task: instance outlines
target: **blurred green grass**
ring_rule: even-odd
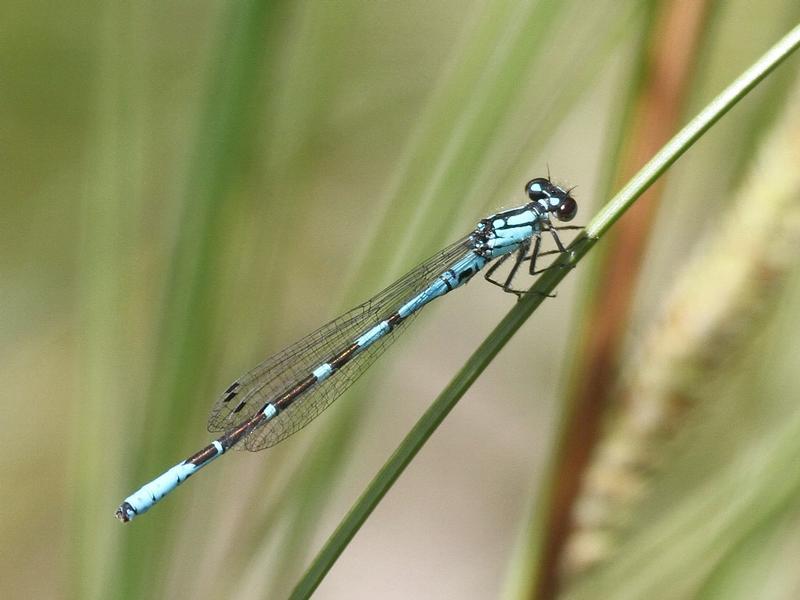
[[[4,542],[0,594],[5,597],[281,597],[289,590],[325,536],[409,426],[503,313],[510,302],[478,284],[430,311],[368,377],[309,429],[269,453],[233,455],[127,528],[112,519],[117,502],[145,480],[207,442],[205,415],[217,392],[254,363],[376,290],[421,257],[456,237],[486,212],[518,201],[523,181],[550,168],[557,179],[580,185],[581,215],[589,215],[609,124],[613,124],[643,18],[637,3],[371,3],[307,3],[43,5],[5,2],[0,23],[0,144],[5,168],[0,262],[4,295],[0,377],[7,396],[0,529]],[[556,409],[570,315],[570,285],[493,366],[396,488],[319,589],[319,597],[495,597],[547,449]],[[696,197],[706,199],[705,215],[724,209],[725,195],[795,76],[796,59],[705,139],[670,175],[668,196],[646,265],[634,332],[658,303],[659,288],[707,221],[697,216]],[[775,0],[754,9],[743,1],[729,3],[714,16],[692,101],[699,106],[798,19],[794,3]],[[797,356],[795,297],[784,301],[787,326],[767,330],[782,357]],[[691,502],[693,479],[661,481],[661,498]],[[767,361],[759,379],[779,383],[778,361]],[[712,455],[715,436],[686,437]],[[615,591],[627,585],[611,568],[605,582]],[[743,562],[733,549],[720,578]],[[773,409],[788,419],[795,408],[788,402]],[[682,552],[680,534],[663,552]],[[483,402],[491,396],[497,410],[487,416]]]

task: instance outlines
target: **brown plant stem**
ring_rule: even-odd
[[[609,240],[601,273],[588,316],[572,379],[578,383],[570,392],[566,404],[567,408],[556,449],[557,457],[553,472],[557,478],[550,488],[548,530],[545,534],[540,572],[532,597],[541,599],[554,598],[558,592],[561,557],[565,541],[571,528],[571,516],[580,485],[598,438],[601,421],[607,410],[610,388],[616,377],[617,358],[630,311],[631,303],[640,268],[642,254],[655,214],[664,184],[655,184],[621,221]],[[689,0],[665,3],[654,27],[653,45],[650,51],[642,90],[627,128],[634,136],[623,149],[617,181],[624,181],[664,144],[675,130],[691,79],[693,60],[711,3]]]

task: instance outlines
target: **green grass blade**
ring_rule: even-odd
[[[392,485],[457,402],[513,335],[560,282],[645,190],[703,135],[715,123],[800,45],[800,25],[791,31],[711,102],[657,153],[599,212],[551,269],[536,281],[528,293],[516,305],[477,349],[454,378],[415,425],[397,449],[381,469],[323,547],[293,592],[292,598],[307,598],[312,594],[347,545]]]
[[[586,228],[587,235],[592,238],[602,236],[610,227],[641,194],[648,187],[715,123],[796,49],[800,43],[800,25],[794,28],[713,100],[654,156],[598,214]]]
[[[214,63],[207,80],[190,156],[187,161],[173,246],[168,256],[167,276],[158,317],[158,332],[152,354],[158,367],[149,385],[148,440],[130,448],[124,460],[133,464],[131,481],[144,481],[163,465],[164,457],[182,455],[183,437],[193,424],[192,416],[198,381],[196,374],[208,371],[210,357],[205,351],[209,344],[210,328],[196,325],[212,321],[220,295],[216,280],[220,257],[224,254],[226,215],[234,208],[237,197],[231,193],[240,178],[240,163],[253,134],[254,98],[258,98],[257,75],[263,67],[270,38],[264,31],[281,4],[250,0],[225,10],[219,24],[218,39],[211,53]],[[118,596],[143,597],[154,593],[169,577],[165,556],[169,556],[179,540],[180,522],[168,517],[179,507],[168,504],[158,517],[126,533],[113,566],[120,571],[111,578]],[[136,563],[137,569],[125,568]]]

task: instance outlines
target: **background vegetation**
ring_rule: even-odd
[[[6,1],[0,21],[0,146],[3,152],[0,379],[6,397],[0,477],[1,593],[2,597],[141,598],[281,598],[287,595],[331,530],[403,436],[514,301],[479,281],[430,308],[357,386],[303,432],[264,454],[232,454],[128,527],[112,519],[118,501],[151,477],[209,441],[203,424],[212,401],[239,373],[376,290],[496,209],[518,204],[525,180],[546,173],[576,189],[582,222],[686,120],[799,20],[796,2],[585,2],[364,2],[308,2],[39,4]],[[317,592],[319,598],[565,597],[576,598],[796,597],[800,495],[797,397],[800,317],[797,73],[797,57],[789,60],[679,161],[592,261],[583,262],[478,380],[360,531]]]

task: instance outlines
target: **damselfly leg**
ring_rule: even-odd
[[[536,269],[537,258],[557,254],[561,254],[567,251],[556,230],[583,230],[582,226],[572,226],[558,227],[550,226],[533,235],[533,249],[530,254],[526,255],[531,246],[530,240],[521,244],[513,254],[506,254],[502,256],[491,265],[484,276],[485,280],[499,287],[504,291],[515,295],[520,299],[527,291],[513,288],[513,283],[521,263],[530,261],[529,275],[539,275],[555,265],[550,265],[541,269]],[[542,231],[549,231],[558,249],[547,251],[541,251],[541,235]],[[513,264],[505,280],[498,280],[493,278],[494,273],[512,256],[514,260]],[[555,295],[547,295],[547,297],[555,297]]]

